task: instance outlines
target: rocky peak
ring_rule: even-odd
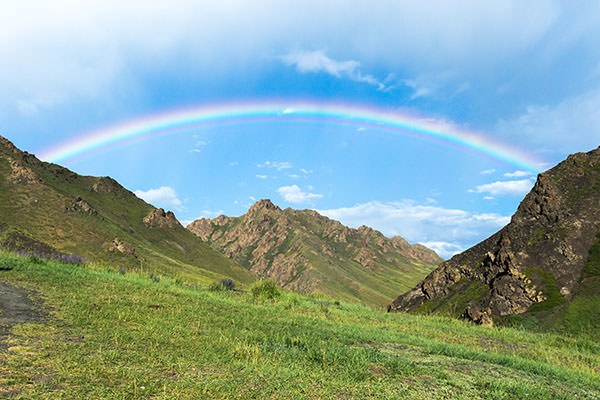
[[[409,311],[428,302],[435,302],[442,311],[445,304],[453,304],[457,296],[477,292],[466,307],[463,303],[464,316],[478,323],[488,323],[494,319],[508,315],[528,313],[532,310],[549,309],[570,301],[581,283],[582,271],[600,228],[600,148],[590,152],[574,154],[553,168],[539,175],[534,187],[521,203],[508,225],[488,239],[443,263],[422,282],[410,291],[398,297],[390,306],[391,311]],[[548,296],[554,293],[554,303],[548,304]],[[475,291],[473,287],[479,287],[481,291]]]
[[[262,199],[253,204],[250,208],[248,212],[248,214],[253,214],[259,211],[267,210],[280,211],[282,210],[279,207],[272,203],[270,199]]]
[[[161,208],[152,210],[150,214],[143,219],[145,225],[150,228],[175,228],[181,225],[175,216],[173,212],[169,211],[166,213],[164,209]]]
[[[206,242],[208,240],[213,231],[213,226],[212,228],[211,220],[207,218],[201,218],[194,221],[186,226],[186,230],[187,229]]]
[[[4,137],[0,135],[0,152],[1,154],[10,155],[18,155],[23,153],[10,141]]]
[[[420,252],[410,252],[393,245],[391,241],[379,232],[365,226],[358,229],[349,228],[336,221],[321,215],[316,210],[298,210],[287,208],[283,211],[269,200],[264,199],[251,206],[247,213],[239,217],[220,216],[211,220],[204,218],[195,221],[187,226],[189,230],[229,257],[262,276],[276,279],[280,285],[290,289],[303,291],[328,290],[335,286],[356,294],[357,280],[370,282],[385,276],[384,286],[393,290],[392,281],[415,273],[411,270],[415,265],[428,271],[441,260],[436,256],[432,262],[421,259]],[[354,271],[352,275],[347,270]]]

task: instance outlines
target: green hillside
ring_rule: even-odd
[[[125,271],[132,270],[165,274],[189,281],[207,283],[227,276],[241,283],[249,283],[255,280],[256,276],[208,246],[180,225],[170,213],[161,219],[158,212],[156,223],[145,223],[143,219],[155,211],[154,207],[146,203],[108,177],[100,178],[78,175],[58,165],[41,162],[32,155],[20,151],[5,139],[0,137],[0,245],[15,250],[19,248],[19,243],[25,241],[30,245],[24,249],[31,250],[32,242],[43,249],[47,248],[46,244],[63,253],[76,253],[98,263],[104,263]]]
[[[37,399],[221,399],[248,398],[301,399],[450,399],[600,399],[600,347],[595,338],[541,334],[507,328],[491,328],[442,317],[376,312],[364,307],[285,292],[270,300],[255,289],[256,295],[180,285],[170,278],[154,282],[149,276],[45,261],[0,254],[0,306],[11,289],[22,303],[17,316],[9,306],[0,312],[0,398]]]

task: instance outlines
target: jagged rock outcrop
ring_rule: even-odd
[[[110,177],[103,177],[99,178],[93,183],[92,188],[93,191],[99,193],[110,193],[122,191],[125,189],[116,181]]]
[[[188,229],[213,247],[257,274],[277,280],[284,287],[303,292],[324,291],[333,295],[336,290],[358,293],[357,287],[367,284],[375,285],[380,282],[383,287],[390,286],[393,281],[416,282],[419,276],[423,276],[441,261],[435,252],[420,245],[411,245],[400,237],[389,239],[379,232],[365,226],[355,229],[349,228],[312,210],[294,210],[290,208],[283,210],[268,200],[260,200],[251,206],[245,215],[238,217],[229,217],[222,215],[213,219],[202,218],[188,225]]]
[[[146,226],[150,228],[175,228],[181,225],[172,211],[165,212],[162,208],[151,210],[150,214],[143,218],[143,221]]]
[[[108,251],[113,252],[120,252],[120,253],[129,255],[134,256],[135,254],[135,248],[131,245],[123,241],[117,237],[111,242],[111,243],[108,249]]]
[[[493,319],[509,315],[526,313],[533,309],[549,309],[555,304],[568,303],[577,291],[590,250],[600,229],[600,148],[588,153],[577,153],[548,171],[539,175],[534,187],[521,203],[507,226],[486,240],[443,263],[414,288],[400,296],[389,305],[388,310],[405,312],[413,310],[437,311],[442,310],[446,312],[450,309],[475,322],[490,324]],[[468,304],[464,304],[465,295],[470,300]]]
[[[96,210],[86,201],[81,198],[82,197],[77,197],[72,201],[70,205],[66,207],[66,211],[81,212],[86,213],[90,215],[96,216],[98,214]]]

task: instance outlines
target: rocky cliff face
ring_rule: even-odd
[[[269,200],[261,200],[250,207],[249,211],[241,217],[220,216],[214,219],[200,219],[188,225],[188,229],[220,251],[257,274],[277,280],[282,286],[303,292],[320,291],[336,296],[341,291],[355,298],[369,303],[369,296],[375,296],[380,304],[388,296],[390,283],[395,281],[405,285],[409,282],[416,282],[442,260],[431,250],[419,245],[411,245],[400,237],[389,239],[379,232],[364,226],[357,229],[348,228],[338,222],[325,217],[312,210],[281,209]]]
[[[567,307],[577,294],[583,281],[583,272],[600,229],[600,148],[588,153],[577,153],[548,171],[539,175],[534,187],[521,203],[508,225],[488,239],[443,263],[413,289],[398,297],[389,307],[389,311],[441,311],[464,316],[476,322],[490,324],[506,316],[517,314],[528,315],[532,313]]]

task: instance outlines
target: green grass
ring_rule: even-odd
[[[534,333],[516,329],[483,327],[444,317],[382,313],[363,307],[287,292],[272,300],[234,291],[213,291],[201,286],[181,286],[168,277],[154,283],[147,274],[121,274],[92,266],[73,266],[44,261],[38,264],[0,254],[0,263],[13,265],[12,271],[0,271],[0,280],[37,291],[50,315],[45,321],[13,327],[6,354],[0,356],[0,391],[25,399],[178,399],[260,398],[303,399],[357,398],[406,399],[438,398],[475,399],[547,399],[600,398],[600,346],[594,338]]]
[[[479,281],[461,280],[450,287],[449,293],[436,301],[428,301],[419,306],[415,307],[411,312],[416,314],[420,314],[424,315],[433,312],[437,314],[455,318],[463,316],[469,303],[473,302],[480,305],[489,290],[488,286]]]

